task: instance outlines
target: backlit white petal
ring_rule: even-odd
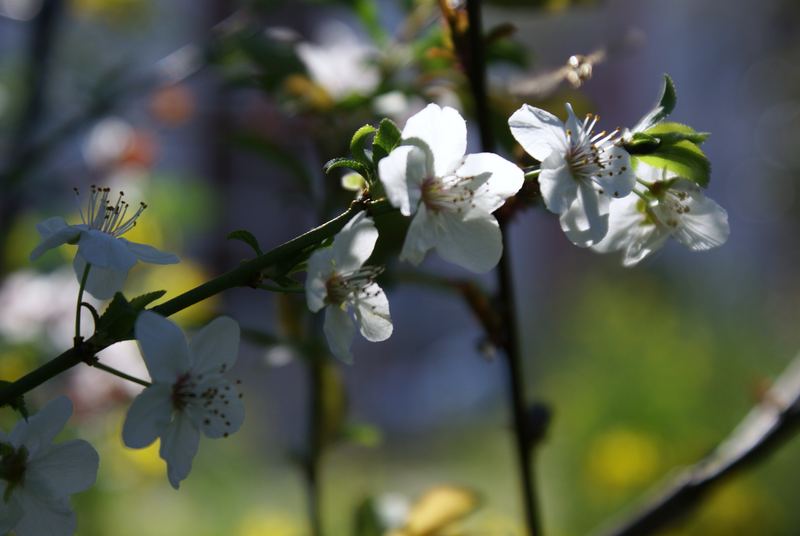
[[[437,104],[430,103],[421,111],[409,118],[402,132],[402,139],[416,138],[424,141],[429,147],[434,159],[433,168],[436,176],[442,177],[451,173],[460,165],[466,151],[467,141],[466,123],[457,110],[449,107],[440,108]]]
[[[578,189],[578,196],[569,209],[560,216],[560,222],[562,229],[573,244],[580,247],[588,247],[600,242],[608,231],[608,198],[597,193],[591,185],[579,182]]]
[[[353,358],[350,348],[355,332],[355,327],[349,312],[339,306],[331,305],[325,309],[324,331],[329,347],[333,355],[346,363],[353,363]]]
[[[541,162],[545,160],[554,150],[563,151],[567,144],[563,123],[554,115],[544,110],[525,104],[510,117],[508,122],[513,136],[526,152]]]
[[[444,259],[479,274],[487,272],[496,266],[502,254],[502,237],[497,220],[489,214],[464,220],[453,214],[442,213],[431,217],[437,219],[436,251]]]
[[[190,402],[184,412],[191,418],[194,423],[207,437],[216,438],[226,437],[235,432],[241,427],[244,419],[244,405],[234,385],[230,381],[218,376],[200,382],[199,391],[213,390],[219,394],[209,404],[201,399]]]
[[[240,335],[240,329],[238,323],[230,317],[223,316],[215,319],[193,336],[189,343],[189,350],[194,359],[193,373],[205,375],[214,373],[219,374],[228,370],[235,364],[238,354]]]
[[[42,486],[47,488],[55,496],[64,496],[83,491],[95,484],[99,462],[99,456],[95,449],[87,442],[83,440],[73,440],[50,446],[29,462],[26,482],[37,480]]]
[[[47,447],[66,424],[72,413],[72,402],[65,396],[59,396],[49,402],[38,412],[26,421],[22,420],[17,423],[10,436],[11,443],[16,447],[24,445],[29,452],[30,457],[36,456],[40,449]]]
[[[379,161],[378,166],[380,179],[390,203],[399,209],[403,215],[408,216],[414,212],[419,199],[419,189],[418,185],[426,175],[425,155],[420,149],[412,146],[401,146],[396,148],[386,157]],[[416,192],[416,200],[412,203],[409,183]]]
[[[577,183],[561,153],[553,152],[544,161],[538,179],[543,200],[547,209],[556,214],[562,214],[568,209],[577,197]]]
[[[137,258],[121,240],[101,231],[90,230],[81,234],[78,246],[78,254],[87,262],[95,266],[103,268],[112,268],[116,270],[125,272],[135,265]]]
[[[186,478],[191,471],[192,463],[199,446],[200,433],[187,415],[177,412],[173,421],[162,436],[159,451],[160,456],[167,464],[168,480],[175,489],[179,488],[180,482]]]
[[[312,312],[317,312],[325,306],[325,299],[327,296],[327,289],[326,284],[328,277],[332,274],[334,269],[332,261],[333,257],[333,251],[331,247],[316,249],[309,258],[308,262],[307,277],[305,285],[307,305]]]
[[[727,241],[730,231],[727,212],[721,206],[698,191],[695,195],[691,196],[688,204],[689,212],[681,215],[680,224],[674,231],[675,238],[684,245],[695,251],[702,251],[720,246]]]
[[[158,314],[148,311],[143,311],[138,317],[135,324],[135,335],[150,375],[154,382],[171,384],[175,382],[177,378],[189,370],[191,362],[185,337],[181,330],[172,322]]]
[[[434,247],[436,243],[436,234],[435,223],[429,216],[428,211],[424,205],[420,205],[408,228],[399,258],[416,266],[420,264],[424,258],[427,251]]]
[[[106,300],[112,298],[116,292],[121,291],[129,270],[119,270],[115,268],[105,268],[93,265],[89,273],[85,286],[85,290],[98,300]],[[78,253],[73,261],[73,268],[79,282],[82,278],[86,265],[86,261]]]
[[[360,268],[372,253],[378,238],[378,232],[373,221],[363,210],[352,218],[344,228],[335,236],[332,248],[334,266],[337,272],[350,272]]]
[[[73,536],[77,526],[76,516],[71,509],[67,498],[61,497],[54,497],[33,491],[23,490],[18,495],[19,504],[24,513],[22,517],[14,529],[16,536]]]
[[[456,172],[459,177],[475,177],[474,182],[470,186],[474,193],[472,201],[475,207],[488,213],[492,213],[503,205],[506,199],[516,194],[524,183],[524,174],[518,166],[494,153],[478,153],[466,155],[462,166]]]
[[[360,326],[360,332],[367,340],[375,342],[386,340],[391,336],[393,329],[389,308],[388,300],[384,292],[375,282],[365,288],[354,300],[356,318]]]
[[[140,261],[155,264],[172,264],[179,263],[180,259],[174,254],[163,252],[149,245],[139,243],[131,242],[123,238],[119,238],[118,241],[125,245],[128,250],[136,256]]]
[[[76,226],[69,226],[64,219],[60,217],[54,217],[37,224],[37,229],[41,236],[41,241],[31,253],[30,258],[31,261],[35,260],[48,250],[69,242],[75,242],[80,236],[82,229]]]
[[[133,401],[127,412],[122,431],[122,438],[125,445],[131,448],[143,448],[153,443],[166,429],[171,421],[172,413],[172,385],[165,383],[155,383],[149,387],[145,388]]]

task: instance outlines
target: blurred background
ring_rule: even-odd
[[[537,456],[537,480],[547,535],[583,535],[634,505],[650,487],[707,453],[736,425],[800,348],[796,317],[800,296],[797,243],[800,97],[800,4],[793,0],[574,0],[498,0],[484,3],[492,105],[503,154],[520,159],[504,124],[508,115],[525,101],[564,116],[564,102],[600,115],[603,128],[632,125],[653,106],[667,72],[677,84],[678,104],[672,119],[713,134],[704,147],[713,165],[709,195],[728,209],[732,234],[721,249],[696,255],[673,243],[635,269],[622,269],[619,258],[574,248],[536,198],[509,226],[529,397],[547,406],[553,417]],[[66,246],[31,265],[27,257],[38,240],[35,223],[53,215],[78,218],[72,188],[105,183],[150,206],[129,237],[181,255],[178,266],[137,265],[126,285],[127,296],[165,288],[171,297],[233,267],[253,254],[244,244],[224,238],[235,229],[249,229],[267,250],[340,212],[356,194],[341,186],[341,173],[322,174],[322,163],[345,154],[356,128],[389,116],[400,125],[429,101],[456,107],[471,120],[472,106],[435,0],[248,1],[58,0],[0,0],[0,378],[11,381],[70,346],[76,280],[69,266],[74,251]],[[352,367],[327,359],[324,374],[327,433],[322,465],[322,510],[329,535],[361,534],[372,517],[385,526],[401,523],[416,500],[432,488],[446,489],[441,508],[460,518],[434,534],[518,535],[522,529],[503,360],[498,359],[462,296],[449,283],[470,279],[491,293],[494,277],[475,277],[430,255],[419,272],[392,260],[382,282],[389,295],[395,328],[393,338],[378,345],[356,340]],[[239,289],[194,306],[175,317],[189,331],[224,313],[240,321],[245,334],[234,377],[242,378],[248,417],[240,432],[226,441],[205,440],[180,493],[170,489],[156,446],[138,452],[121,446],[120,424],[137,387],[84,366],[30,393],[31,408],[65,390],[77,406],[70,433],[91,440],[102,456],[98,484],[75,498],[81,536],[175,535],[296,536],[308,534],[303,478],[297,461],[307,450],[308,382],[302,340],[321,336],[320,322],[306,314],[303,296]],[[796,503],[800,441],[789,442],[775,456],[720,486],[702,506],[670,535],[794,535],[800,522]],[[134,342],[109,347],[100,357],[132,374],[147,376]],[[395,258],[403,222],[386,215],[375,260]],[[581,80],[564,67],[572,54],[586,55],[593,74]],[[470,152],[479,151],[477,130],[470,130]],[[4,411],[6,428],[15,417]]]

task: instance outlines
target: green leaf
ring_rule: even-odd
[[[160,290],[143,294],[132,299],[129,303],[130,306],[137,311],[141,311],[151,303],[157,300],[162,297],[166,294],[166,290]]]
[[[648,154],[656,150],[660,143],[658,138],[642,132],[635,132],[632,137],[631,140],[624,143],[624,148],[630,155],[643,155]]]
[[[677,98],[674,84],[669,75],[664,74],[665,81],[659,101],[655,108],[642,118],[632,130],[635,132],[645,131],[668,116],[673,111],[677,101]]]
[[[353,136],[350,143],[350,150],[353,157],[360,162],[368,166],[372,163],[371,159],[365,154],[364,147],[368,137],[374,134],[377,130],[371,125],[367,124],[358,129]]]
[[[16,411],[27,421],[29,415],[26,403],[23,395],[18,396],[6,404]],[[0,388],[7,386],[12,384],[13,382],[2,380],[0,380]]]
[[[659,169],[665,168],[681,177],[691,180],[702,187],[707,187],[710,179],[711,165],[709,160],[698,146],[685,140],[670,144],[662,144],[654,151],[646,155],[636,156],[635,158],[640,161]]]
[[[257,240],[253,234],[246,230],[241,229],[232,232],[227,235],[227,238],[241,241],[247,244],[254,250],[257,255],[263,255],[263,251],[261,249]]]
[[[329,160],[322,168],[327,175],[331,170],[339,168],[349,168],[366,177],[370,176],[369,172],[369,168],[359,161],[349,158],[342,157]]]
[[[660,122],[649,128],[643,133],[659,139],[661,143],[672,144],[685,140],[697,144],[703,143],[710,135],[710,133],[698,132],[691,127],[687,125],[675,122]]]
[[[380,123],[375,137],[373,143],[373,160],[376,165],[378,161],[389,154],[400,142],[401,138],[401,131],[391,119],[385,118]]]
[[[165,289],[144,294],[134,298],[129,302],[122,293],[117,292],[98,321],[96,327],[96,335],[101,343],[118,341],[130,338],[136,319],[141,311],[149,304],[166,294]]]

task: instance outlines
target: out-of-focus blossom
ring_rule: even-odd
[[[629,194],[636,182],[628,154],[618,143],[618,131],[593,133],[598,117],[589,115],[581,122],[577,119],[571,106],[567,104],[568,118],[565,124],[546,110],[524,105],[509,118],[509,125],[513,136],[530,155],[541,162],[539,182],[543,199],[548,210],[559,215],[562,229],[570,240],[577,246],[588,247],[599,242],[608,232],[609,203],[612,198],[620,198]]]
[[[121,236],[136,225],[136,221],[146,207],[144,203],[128,217],[128,203],[124,201],[122,191],[114,204],[109,199],[109,188],[97,188],[93,186],[86,212],[81,211],[82,224],[70,225],[61,217],[53,217],[38,224],[37,229],[41,236],[41,241],[31,254],[31,260],[35,260],[46,251],[66,243],[79,245],[73,264],[78,281],[82,280],[87,264],[91,265],[85,287],[88,292],[98,299],[108,299],[121,289],[129,271],[138,261],[157,264],[172,264],[180,261],[175,255],[162,252],[148,245],[128,241]]]
[[[335,356],[346,362],[352,362],[353,358],[350,347],[356,331],[352,316],[355,315],[361,333],[367,340],[375,342],[382,341],[390,337],[393,329],[387,296],[374,280],[382,271],[382,267],[362,266],[372,253],[378,237],[378,232],[371,218],[361,211],[336,236],[331,247],[317,250],[310,257],[308,263],[308,276],[305,287],[308,307],[313,312],[326,308],[324,330],[330,349]]]
[[[4,483],[4,492],[0,504],[0,533],[4,534],[12,530],[18,536],[69,536],[74,534],[77,522],[69,501],[70,495],[86,490],[93,485],[96,479],[99,461],[98,453],[87,441],[73,440],[54,445],[52,441],[65,425],[72,412],[72,404],[67,397],[59,397],[49,403],[27,421],[21,420],[9,435],[0,431],[0,478]]]
[[[100,369],[88,366],[79,366],[72,370],[69,379],[69,393],[76,405],[76,412],[101,410],[114,403],[126,402],[141,391],[141,386],[110,374]],[[140,354],[134,341],[122,341],[100,351],[96,356],[100,362],[138,378],[148,379],[147,371]]]
[[[304,42],[297,45],[297,53],[305,65],[311,78],[319,85],[325,89],[334,100],[340,100],[352,95],[370,95],[380,84],[380,73],[377,67],[372,63],[377,53],[375,48],[365,43],[345,24],[335,22],[323,26],[319,34],[318,44]]]
[[[0,287],[0,334],[9,341],[17,343],[28,342],[43,336],[47,342],[58,348],[70,345],[74,334],[75,297],[79,289],[71,270],[65,268],[46,274],[25,270],[16,272],[9,275]],[[86,297],[85,301],[95,306],[99,303],[90,297]]]
[[[649,189],[637,187],[637,192],[625,198],[612,201],[610,205],[609,231],[605,238],[592,248],[598,252],[605,253],[615,251],[623,251],[623,265],[627,267],[633,266],[663,246],[669,237],[673,237],[680,243],[694,251],[703,251],[725,244],[730,232],[727,213],[721,206],[704,195],[702,189],[693,182],[670,175],[666,170],[657,170],[641,162],[637,167],[637,175],[645,182],[653,181]]]
[[[409,119],[402,132],[402,143],[391,154],[379,162],[379,174],[390,202],[406,216],[414,215],[407,233],[400,257],[416,265],[422,261],[427,251],[434,248],[444,259],[476,272],[487,272],[497,264],[502,254],[502,239],[498,223],[492,213],[520,189],[524,181],[524,174],[516,165],[493,153],[466,154],[467,136],[465,121],[455,109],[430,103],[426,108]]]
[[[139,315],[135,325],[135,334],[153,383],[139,394],[130,407],[123,428],[122,436],[126,446],[133,448],[144,448],[160,438],[160,456],[167,464],[168,479],[174,488],[178,489],[180,482],[187,477],[199,445],[200,433],[212,438],[226,437],[238,430],[244,420],[244,406],[232,383],[222,375],[233,366],[237,357],[240,333],[238,324],[229,317],[219,317],[197,333],[188,344],[182,332],[174,323],[155,313],[145,311]]]

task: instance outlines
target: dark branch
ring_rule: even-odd
[[[599,536],[630,536],[650,534],[684,518],[696,508],[714,487],[740,470],[764,460],[800,429],[800,356],[797,356],[758,405],[753,408],[727,439],[716,448],[710,455],[684,470],[658,493],[654,494],[640,509],[596,532]]]

